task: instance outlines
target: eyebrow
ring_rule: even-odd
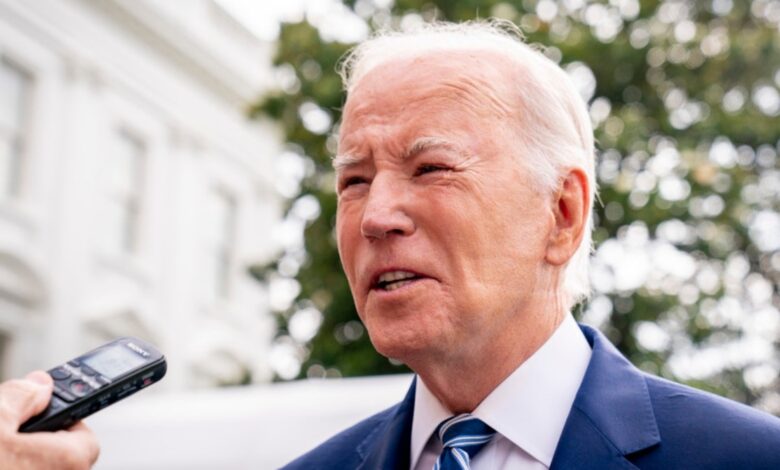
[[[332,165],[334,169],[337,173],[342,171],[347,168],[353,167],[358,165],[365,160],[365,157],[357,156],[349,154],[340,154],[335,156],[332,160]]]
[[[469,156],[465,150],[444,138],[427,136],[416,139],[401,155],[401,160],[407,160],[413,158],[419,154],[432,149],[441,148],[453,151],[464,157]],[[338,154],[332,160],[332,164],[334,169],[337,173],[345,169],[359,165],[366,159],[366,157],[349,154]]]

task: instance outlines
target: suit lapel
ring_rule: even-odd
[[[645,378],[600,333],[586,326],[580,326],[592,348],[591,360],[573,405],[551,464],[551,469],[632,469],[636,468],[625,456],[652,447],[661,442]],[[410,462],[410,446],[416,378],[405,397],[393,414],[365,438],[357,448],[360,459],[359,470],[408,470]]]
[[[399,405],[395,413],[393,413],[383,425],[379,426],[364,439],[357,449],[362,460],[357,470],[408,470],[410,463],[410,447],[416,380],[416,376],[404,399]]]
[[[580,326],[592,348],[591,360],[569,415],[551,465],[551,469],[566,469],[570,468],[587,469],[635,468],[625,456],[659,444],[660,437],[645,379],[602,335],[592,328]]]

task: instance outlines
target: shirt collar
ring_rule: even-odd
[[[549,467],[575,397],[584,376],[592,352],[587,341],[571,315],[567,314],[561,324],[547,341],[484,399],[472,414],[492,427],[505,438],[543,464]],[[418,376],[415,398],[411,440],[411,469],[416,465],[428,440],[440,422],[453,415],[432,393]]]

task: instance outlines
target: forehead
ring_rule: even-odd
[[[447,51],[389,60],[380,64],[361,77],[349,95],[344,110],[340,135],[342,142],[353,133],[372,125],[384,125],[392,123],[404,123],[419,126],[444,124],[454,116],[461,114],[471,116],[481,121],[487,118],[504,120],[514,114],[515,94],[511,87],[513,70],[506,58],[493,52],[471,51]]]

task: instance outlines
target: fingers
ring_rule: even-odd
[[[40,469],[87,470],[96,462],[99,454],[99,447],[94,433],[80,421],[66,431],[51,432],[19,433],[18,428],[21,423],[44,410],[50,401],[53,386],[52,379],[44,372],[38,371],[28,375],[25,379],[11,380],[0,384],[0,469]]]
[[[11,426],[15,432],[20,425],[31,417],[45,410],[50,400],[52,392],[52,381],[48,374],[42,371],[31,372],[25,379],[14,379],[0,384],[0,421],[2,426]]]
[[[37,370],[29,373],[24,379],[29,380],[45,386],[50,386],[53,384],[53,380],[48,373],[41,370]]]
[[[79,422],[66,431],[32,433],[28,434],[18,434],[14,442],[17,456],[24,456],[27,460],[35,462],[37,466],[31,466],[35,468],[54,468],[64,470],[85,470],[90,468],[96,461],[99,455],[99,447],[94,433],[83,423]]]
[[[84,449],[85,459],[89,462],[90,466],[96,462],[100,451],[98,442],[94,432],[81,421],[80,421],[75,424],[67,431],[77,443],[82,444],[80,448]]]

